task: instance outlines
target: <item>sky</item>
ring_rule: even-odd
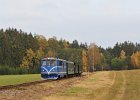
[[[21,29],[25,32],[30,32],[34,34],[44,35],[47,39],[48,38],[55,36],[59,39],[62,38],[67,40],[71,42],[74,40],[78,40],[79,43],[83,43],[87,42],[88,44],[92,43],[96,43],[99,46],[101,46],[105,48],[109,47],[113,47],[116,43],[117,42],[131,41],[135,43],[136,42],[140,42],[140,0],[0,0],[0,28],[6,29],[10,27]]]

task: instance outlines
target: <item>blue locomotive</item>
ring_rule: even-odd
[[[56,79],[66,77],[81,75],[82,71],[82,67],[78,65],[77,65],[73,62],[67,61],[62,59],[56,58],[43,58],[45,59],[41,59],[41,77],[44,79]]]

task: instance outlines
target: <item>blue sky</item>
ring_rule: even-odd
[[[43,35],[47,38],[55,36],[59,39],[62,38],[67,40],[71,42],[75,39],[79,41],[79,43],[82,42],[87,42],[88,44],[93,42],[100,46],[105,47],[111,46],[115,45],[116,42],[122,42],[126,41],[139,42],[140,34],[140,0],[0,0],[0,28],[4,28],[5,29],[9,27],[13,27],[19,29],[21,29],[26,32],[30,32],[39,34]]]

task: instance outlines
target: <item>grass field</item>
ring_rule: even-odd
[[[43,100],[55,100],[59,98],[59,100],[96,100],[140,100],[140,70],[132,70],[128,71],[110,71],[96,72],[95,74],[91,74],[88,78],[82,81],[78,84],[76,84],[69,88],[67,88],[62,92],[55,94],[49,97],[43,98]]]
[[[29,82],[41,80],[40,74],[29,74],[27,75],[0,75],[0,86],[10,85],[19,84],[27,82]]]
[[[32,100],[36,99],[41,100],[140,100],[140,70],[127,70],[123,71],[102,71],[86,74],[86,76],[77,78],[72,78],[58,81],[54,81],[49,83],[43,83],[29,86],[25,87],[22,87],[15,89],[4,90],[0,91],[0,100],[7,99],[7,98],[13,100],[18,99],[16,100],[22,99],[26,97],[27,100]],[[0,76],[0,86],[5,85],[14,84],[18,84],[37,80],[41,80],[40,75],[38,74],[33,74],[31,75],[10,75]]]

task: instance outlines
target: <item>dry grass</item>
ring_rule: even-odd
[[[140,96],[140,70],[132,70],[130,71],[112,71],[96,72],[95,74],[91,74],[88,78],[82,81],[78,84],[76,84],[69,88],[64,89],[62,92],[55,94],[46,98],[45,96],[43,99],[44,100],[79,100],[77,99],[82,100],[139,100]]]
[[[76,84],[69,88],[67,88],[61,92],[47,98],[43,98],[43,99],[50,100],[56,100],[57,97],[57,100],[79,100],[77,99],[84,100],[89,100],[93,98],[96,100],[99,99],[99,95],[101,92],[104,93],[104,92],[99,90],[101,90],[102,87],[102,89],[105,88],[109,88],[110,86],[111,84],[112,86],[113,75],[114,77],[114,72],[98,72],[95,74],[91,74],[89,75],[91,76],[86,79],[82,81],[78,84]],[[96,95],[97,93],[98,95]]]
[[[126,82],[126,87],[124,96],[124,100],[140,100],[140,70],[134,70],[130,71],[125,71],[124,74],[125,72]]]

